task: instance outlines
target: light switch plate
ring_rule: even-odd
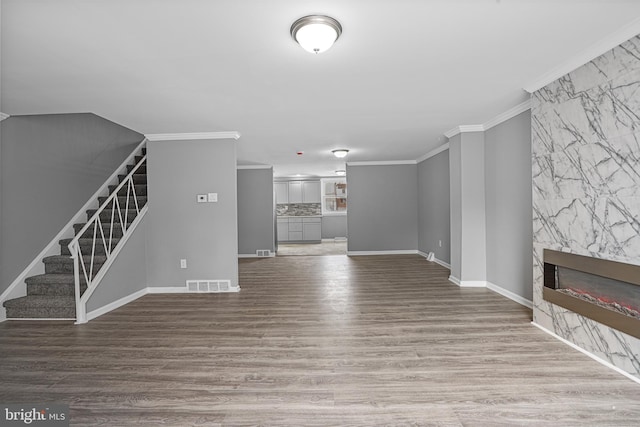
[[[218,194],[216,193],[208,193],[208,202],[217,202],[218,200]]]
[[[207,195],[205,194],[198,194],[197,197],[197,202],[200,203],[206,203],[207,201]]]

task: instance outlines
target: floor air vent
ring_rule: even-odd
[[[271,251],[269,250],[256,250],[256,255],[259,257],[271,257]]]
[[[187,280],[186,283],[187,292],[192,293],[207,293],[230,292],[237,292],[241,289],[237,286],[232,286],[230,280]]]

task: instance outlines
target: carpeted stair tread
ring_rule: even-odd
[[[35,283],[48,284],[52,285],[63,284],[74,284],[75,282],[74,274],[51,274],[43,273],[45,274],[36,275],[26,278],[25,282],[27,285]]]
[[[90,256],[92,253],[102,255],[106,253],[105,245],[99,232],[94,245],[94,238],[82,238],[78,239],[80,250],[82,256]],[[68,245],[72,239],[63,239],[59,241],[61,249],[61,255],[71,255]],[[119,236],[111,238],[111,248],[114,249],[120,240]],[[108,231],[105,229],[105,240],[108,245]]]
[[[93,238],[81,238],[77,240],[81,247],[91,246],[93,243]],[[58,242],[62,246],[67,246],[74,239],[70,238],[62,239]],[[101,235],[98,231],[98,236],[95,241],[99,242],[97,246],[103,246]],[[112,238],[112,248],[120,241],[120,238]],[[107,236],[105,232],[105,238],[108,238],[108,234]],[[82,254],[85,256],[90,254]]]
[[[5,301],[3,305],[6,309],[7,318],[75,318],[75,296],[48,296],[32,295]]]
[[[147,197],[145,196],[137,196],[138,204],[141,207],[145,205],[147,201]],[[123,207],[126,203],[127,199],[126,195],[124,196],[118,196],[119,202]],[[98,200],[101,207],[106,201],[108,197],[109,196],[105,196],[103,197],[99,197]],[[130,207],[132,205],[134,197],[132,193],[129,198]]]
[[[114,237],[122,237],[122,226],[118,223],[114,223],[112,232]],[[82,230],[86,223],[78,223],[73,225],[76,235]],[[102,228],[106,237],[109,232],[110,228],[110,223],[106,223],[102,222]],[[92,238],[93,234],[94,226],[92,225],[85,230],[85,235],[88,239],[87,233],[89,233]],[[126,222],[130,225],[133,222],[134,218],[128,218]],[[98,229],[98,234],[100,233]]]
[[[146,184],[147,182],[147,177],[146,173],[134,173],[133,176],[133,180],[134,184]],[[119,181],[120,182],[122,182],[129,175],[127,174],[120,174],[122,175],[118,175]]]
[[[75,296],[58,296],[54,297],[34,295],[35,296],[27,296],[5,301],[4,306],[8,308],[11,307],[25,306],[40,307],[73,307],[75,311]]]
[[[43,263],[48,264],[46,263],[69,264],[74,264],[74,260],[68,255],[54,255],[43,258]],[[94,255],[94,261],[98,263],[102,263],[106,262],[106,256],[102,255]],[[85,262],[90,261],[91,255],[83,256]]]
[[[134,184],[135,191],[137,195],[142,196],[146,196],[147,194],[147,185],[145,184]],[[110,185],[108,186],[109,190],[109,194],[113,193],[116,188],[117,188],[119,184],[113,184],[115,185]],[[119,196],[126,196],[126,190],[127,192],[126,186],[124,186],[120,189],[119,194]]]
[[[134,204],[133,209],[130,203],[129,209],[124,209],[126,206],[122,205],[120,210],[116,209],[111,209],[111,207],[105,209],[101,211],[101,218],[106,217],[110,219],[113,212],[115,211],[114,218],[119,220],[118,211],[124,216],[126,212],[128,217],[137,214]],[[86,211],[88,218],[94,217],[92,216],[96,214],[97,210],[98,209],[89,209]],[[139,204],[139,209],[143,208]]]
[[[56,255],[47,257],[42,260],[45,265],[45,273],[54,274],[73,274],[74,270],[74,260],[68,255]],[[94,257],[94,270],[100,268],[106,261],[106,256],[96,254]],[[82,257],[86,266],[91,261],[91,255],[87,255]]]
[[[146,162],[139,167],[138,168],[136,171],[137,174],[146,174],[147,172]],[[127,165],[127,174],[131,172],[135,166],[136,165]]]

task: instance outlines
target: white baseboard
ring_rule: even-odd
[[[271,258],[276,256],[276,253],[272,251],[270,255],[266,257],[264,256],[259,256],[255,254],[238,254],[238,258]]]
[[[435,258],[433,262],[434,262],[450,270],[451,268],[450,264],[447,263],[437,258]],[[418,251],[418,254],[424,257],[424,258],[428,258],[428,253],[426,253],[422,251]]]
[[[531,324],[538,328],[544,332],[584,354],[603,365],[621,374],[635,382],[640,384],[640,378],[629,373],[619,368],[607,361],[595,355],[571,342],[560,336],[540,325],[532,321]]]
[[[508,290],[501,287],[490,282],[486,282],[486,287],[491,290],[508,298],[515,302],[532,309],[533,307],[532,301],[527,299]]]
[[[150,294],[177,293],[187,293],[187,289],[186,286],[177,286],[175,287],[148,287],[146,288],[148,293]]]
[[[462,287],[484,288],[488,287],[487,286],[487,282],[485,281],[466,281],[464,280],[459,282],[459,286]]]
[[[87,322],[123,306],[147,294],[147,288],[144,288],[131,294],[127,296],[121,298],[111,303],[101,307],[98,309],[86,313]]]
[[[450,270],[451,269],[451,265],[450,264],[443,261],[437,258],[433,261],[440,265]]]
[[[380,255],[399,255],[418,254],[418,250],[387,250],[383,251],[347,251],[347,256],[359,256]]]
[[[454,276],[450,275],[448,279],[451,282],[455,284],[460,287],[486,287],[486,281],[463,281],[458,278]]]

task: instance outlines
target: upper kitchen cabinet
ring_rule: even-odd
[[[281,204],[285,204],[289,203],[289,187],[288,182],[275,182],[274,184],[276,195],[276,203]]]
[[[288,203],[303,203],[302,186],[302,181],[289,181],[288,186],[289,196]]]
[[[303,203],[321,203],[321,185],[319,181],[304,181],[302,187]]]
[[[286,202],[281,202],[277,196],[277,203],[321,203],[321,186],[319,181],[290,181],[288,182],[276,183],[276,193],[278,196],[279,192],[284,192],[285,187],[288,192],[288,197]],[[279,185],[282,185],[282,190],[279,190]]]

